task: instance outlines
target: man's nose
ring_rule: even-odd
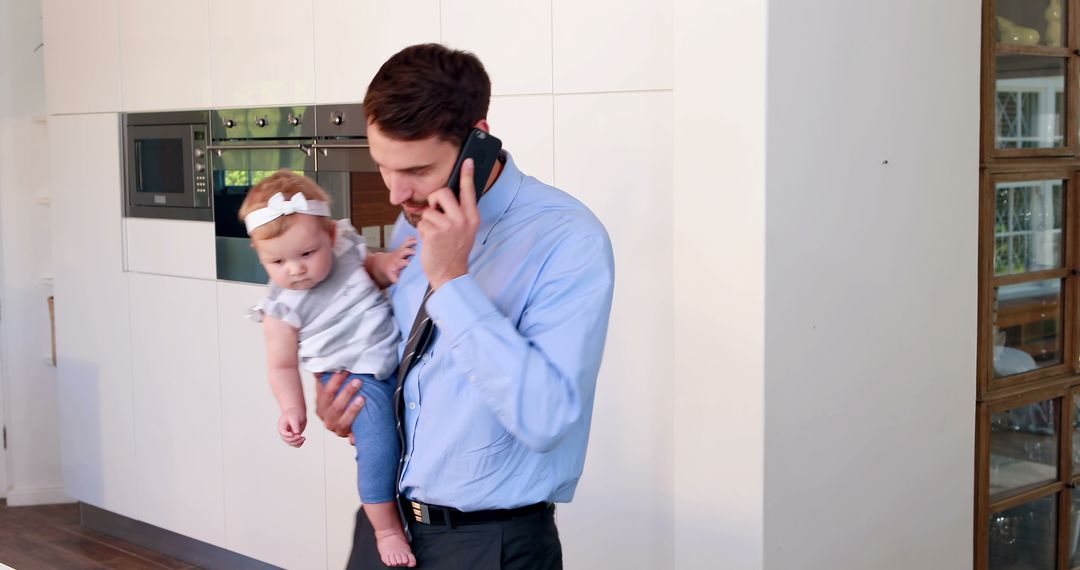
[[[390,201],[392,205],[397,206],[408,200],[412,194],[411,188],[401,176],[390,176],[387,180],[387,185],[390,191]]]

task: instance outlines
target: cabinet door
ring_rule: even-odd
[[[251,107],[265,105],[309,104],[314,101],[314,71],[312,13],[312,0],[222,0],[214,3],[210,16],[210,61],[212,102],[214,107]]]
[[[78,1],[44,0],[42,8],[45,49],[45,73],[47,106],[49,114],[121,111],[121,98],[118,8],[118,0]]]
[[[209,32],[209,6],[207,1],[171,0],[148,2],[141,0],[120,0],[120,62],[124,111],[138,111],[191,108],[210,107]]]
[[[58,387],[61,455],[65,492],[73,498],[128,516],[135,516],[135,462],[133,436],[131,349],[127,282],[122,268],[121,189],[119,162],[119,117],[114,114],[54,116],[48,120],[49,148],[49,181],[52,209],[52,235],[58,370]]]
[[[140,218],[125,218],[127,271],[212,280],[216,279],[216,247],[213,222]]]
[[[338,437],[329,431],[323,430],[325,442],[326,485],[325,490],[327,530],[326,540],[328,552],[328,568],[345,568],[352,546],[356,512],[361,506],[357,486],[357,468],[354,449],[347,439]]]
[[[595,0],[587,2],[572,0],[552,0],[552,58],[553,88],[556,93],[607,92],[636,90],[667,90],[673,87],[673,31],[674,3],[645,0]],[[717,34],[724,34],[723,24],[717,22]]]
[[[305,396],[309,405],[307,440],[301,448],[292,448],[281,442],[277,434],[278,407],[267,382],[266,356],[261,325],[245,318],[248,309],[263,297],[266,287],[219,282],[217,315],[220,334],[220,366],[222,385],[226,527],[229,549],[285,568],[321,568],[326,566],[327,548],[323,463],[323,425],[314,414],[313,377],[304,375]],[[346,473],[356,473],[354,465],[345,467]],[[341,563],[330,568],[345,567]]]
[[[441,0],[442,42],[453,48],[473,52],[479,57],[492,80],[493,95],[552,93],[552,0],[533,0],[510,2],[495,0]]]
[[[216,286],[215,282],[129,273],[130,286],[136,465],[139,519],[154,525],[219,546],[225,546],[221,418],[221,388],[219,384]]]
[[[376,0],[314,0],[316,96],[319,103],[361,102],[372,78],[384,61],[401,49],[412,44],[440,41],[440,4],[438,0],[403,0],[392,2]]]

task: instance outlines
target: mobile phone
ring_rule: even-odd
[[[478,198],[482,193],[496,161],[502,146],[500,139],[478,128],[473,128],[465,139],[449,179],[447,185],[453,192],[456,198],[460,199],[460,181],[462,165],[465,159],[470,158],[474,159],[474,186]]]

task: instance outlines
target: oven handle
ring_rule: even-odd
[[[206,149],[216,152],[217,156],[221,156],[223,151],[228,150],[273,150],[292,149],[299,150],[310,156],[312,153],[312,145],[306,144],[254,144],[252,145],[208,145]]]
[[[324,144],[320,145],[317,140],[313,146],[323,157],[328,156],[329,150],[339,149],[344,150],[367,149],[369,148],[369,144],[365,143],[350,143],[328,144]]]
[[[331,144],[320,144],[316,141],[314,145],[315,148],[330,149],[364,149],[369,148],[370,145],[366,143],[353,143]]]

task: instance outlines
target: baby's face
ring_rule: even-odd
[[[302,214],[292,214],[295,218],[286,231],[274,238],[253,241],[260,261],[274,284],[287,289],[310,289],[325,279],[331,271],[333,256],[333,236],[327,230],[321,217]]]

